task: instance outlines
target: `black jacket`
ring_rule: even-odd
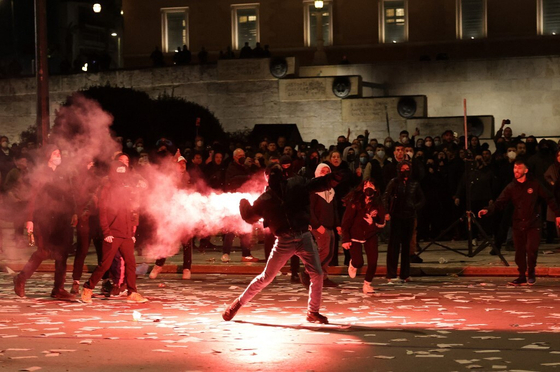
[[[557,217],[560,217],[560,210],[553,196],[534,178],[527,178],[525,182],[521,183],[516,180],[514,180],[508,184],[497,199],[492,206],[488,207],[489,212],[492,213],[496,210],[503,210],[508,204],[511,201],[514,206],[513,227],[517,229],[541,228],[541,211],[540,198],[545,199],[548,205]]]
[[[414,180],[409,180],[405,182],[398,177],[394,177],[389,183],[383,196],[383,200],[385,207],[390,215],[399,218],[415,218],[417,213],[423,206],[425,202],[425,198],[419,183]]]
[[[252,206],[244,199],[240,204],[241,217],[248,223],[253,223],[262,217],[264,220],[263,227],[269,227],[272,233],[277,236],[286,233],[308,231],[310,222],[310,215],[309,208],[311,192],[325,191],[337,185],[338,180],[338,176],[333,173],[307,181],[303,176],[295,176],[285,181],[279,192],[268,187],[266,191],[256,200]]]
[[[378,199],[369,204],[364,204],[363,206],[357,203],[353,203],[347,206],[342,223],[342,243],[350,242],[354,239],[360,241],[365,241],[375,236],[381,229],[375,224],[383,225],[385,221],[385,210],[380,200]],[[373,218],[373,223],[370,225],[365,219],[367,213]]]

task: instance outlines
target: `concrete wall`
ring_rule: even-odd
[[[459,116],[463,114],[462,99],[467,98],[469,115],[494,115],[498,124],[502,118],[511,118],[514,134],[524,133],[539,136],[560,136],[560,103],[557,98],[560,91],[560,57],[473,61],[450,61],[338,66],[300,67],[300,76],[361,75],[364,82],[383,83],[385,95],[427,95],[428,116]],[[227,131],[251,128],[256,124],[296,123],[305,141],[315,138],[324,143],[334,143],[338,135],[345,134],[349,125],[354,136],[367,128],[376,137],[386,137],[386,123],[382,120],[345,123],[343,119],[343,100],[332,97],[328,91],[322,96],[313,96],[309,99],[281,100],[281,86],[291,86],[272,77],[254,76],[242,79],[230,69],[229,80],[220,73],[222,63],[240,63],[236,61],[223,61],[217,66],[192,66],[108,72],[100,74],[83,74],[51,77],[50,88],[51,116],[65,97],[74,91],[94,85],[105,84],[133,88],[147,92],[150,96],[155,97],[164,92],[204,105],[217,116]],[[35,123],[35,80],[31,78],[0,80],[0,133],[8,135],[12,142],[19,140],[19,133]],[[395,117],[391,135],[406,127],[406,122]],[[382,96],[383,89],[370,89],[365,95]],[[300,79],[303,82],[315,79]]]

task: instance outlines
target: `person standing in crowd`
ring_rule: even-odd
[[[226,171],[226,183],[225,192],[237,192],[245,183],[251,179],[252,175],[248,162],[246,163],[245,150],[238,148],[233,151],[233,158]],[[260,260],[252,256],[250,248],[251,238],[251,233],[243,233],[239,235],[242,252],[242,262],[257,262]],[[229,262],[230,258],[230,255],[235,235],[233,232],[227,232],[224,236],[222,262]]]
[[[71,178],[67,170],[61,167],[62,161],[60,149],[54,145],[46,145],[45,154],[47,158],[47,164],[42,166],[33,177],[39,183],[33,186],[33,194],[28,205],[28,215],[26,227],[29,234],[34,234],[37,249],[32,255],[20,273],[14,277],[14,292],[21,297],[25,297],[25,284],[43,261],[48,258],[55,259],[55,271],[54,286],[50,297],[65,300],[71,300],[75,297],[64,289],[68,254],[73,238],[73,227],[77,225],[76,203],[74,197],[74,189]]]
[[[101,178],[98,172],[98,168],[93,161],[88,163],[80,177],[82,181],[78,187],[79,191],[77,197],[78,214],[77,235],[77,246],[72,275],[73,281],[71,292],[73,294],[79,294],[80,282],[83,272],[83,267],[92,239],[97,254],[98,264],[102,262],[102,236],[99,225],[97,194]]]
[[[127,303],[141,303],[149,301],[136,291],[136,264],[134,255],[135,231],[138,224],[138,213],[132,209],[137,204],[133,199],[135,194],[131,188],[128,166],[119,161],[113,161],[110,166],[109,181],[101,190],[99,198],[99,214],[100,226],[104,237],[103,248],[103,256],[101,264],[96,267],[88,281],[84,284],[81,297],[82,302],[91,304],[93,289],[111,265],[116,254],[120,252],[124,260],[125,268],[125,278],[128,292]]]
[[[387,249],[387,278],[391,284],[401,283],[409,280],[410,274],[410,244],[414,227],[414,222],[418,212],[423,206],[425,201],[423,193],[418,182],[412,179],[412,163],[406,160],[399,163],[397,167],[398,175],[390,181],[383,196],[383,201],[386,209],[391,217],[391,221],[389,241]],[[401,257],[401,264],[399,278],[397,278],[397,269],[399,258],[399,253]]]
[[[4,136],[0,136],[0,179],[5,180],[9,171],[14,167],[13,158],[13,154],[9,147],[9,142],[8,137]]]
[[[251,205],[245,198],[240,201],[240,210],[241,216],[247,223],[254,223],[263,217],[265,227],[269,227],[277,239],[263,272],[253,279],[245,291],[228,306],[221,316],[226,321],[230,321],[242,306],[246,304],[263,289],[270,284],[280,270],[294,254],[300,257],[310,277],[309,298],[307,316],[307,321],[328,324],[328,318],[319,313],[321,302],[323,282],[323,275],[318,250],[312,235],[308,228],[310,222],[309,207],[309,196],[311,192],[325,191],[331,189],[338,180],[337,175],[331,174],[308,181],[299,175],[286,180],[283,176],[283,171],[280,165],[274,164],[266,167],[265,174],[268,184],[266,191]]]
[[[341,235],[340,221],[336,205],[334,188],[313,193],[310,196],[310,219],[311,231],[314,237],[318,247],[322,270],[323,270],[323,287],[337,287],[337,284],[328,278],[328,267],[335,252],[335,229]],[[315,173],[315,177],[322,177],[332,172],[327,164],[319,164],[316,169]],[[304,285],[309,286],[309,275],[305,270],[302,274],[302,281]]]
[[[536,283],[536,276],[535,271],[542,228],[540,198],[545,199],[548,205],[556,216],[556,224],[560,227],[560,209],[553,197],[535,178],[528,176],[528,168],[524,160],[516,160],[513,167],[514,180],[508,184],[493,204],[479,211],[479,218],[496,210],[503,210],[510,201],[514,205],[513,220],[513,235],[515,250],[515,261],[518,268],[519,277],[508,283],[511,285],[532,285]]]
[[[191,278],[192,259],[194,240],[192,236],[186,235],[181,238],[181,245],[183,253],[183,272],[182,279],[187,280]],[[175,185],[178,190],[186,190],[190,188],[193,189],[195,188],[191,181],[192,180],[187,171],[186,159],[183,156],[179,156],[176,161],[177,164],[175,178]],[[161,272],[166,261],[166,257],[161,257],[157,259],[153,268],[149,275],[149,279],[156,279]]]
[[[342,247],[350,251],[351,259],[348,268],[348,274],[351,278],[355,278],[358,271],[364,264],[362,249],[363,245],[368,261],[368,266],[362,289],[364,294],[373,294],[374,290],[371,284],[376,272],[378,256],[378,238],[377,233],[385,227],[386,221],[390,219],[389,215],[385,214],[385,210],[380,199],[379,193],[373,181],[374,180],[365,180],[348,194],[344,199],[347,206],[342,223]]]
[[[14,226],[14,235],[16,247],[23,248],[27,246],[27,242],[23,235],[25,226],[27,205],[31,196],[31,187],[28,172],[28,162],[26,156],[19,154],[14,157],[14,162],[16,167],[9,171],[3,183],[3,188],[5,195],[4,200],[5,204]]]
[[[554,192],[558,187],[559,180],[560,176],[560,150],[557,150],[554,163],[550,165],[544,175],[546,181],[546,185]],[[554,214],[550,208],[548,208],[546,222],[547,220],[547,243],[554,243],[554,236],[556,233],[556,237],[560,237],[558,230],[554,225],[555,218]],[[560,199],[556,198],[557,203],[560,203]]]

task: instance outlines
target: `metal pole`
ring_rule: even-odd
[[[36,68],[37,98],[37,143],[44,146],[47,142],[49,129],[49,91],[48,84],[49,80],[48,71],[47,40],[46,0],[34,0],[35,10],[35,18]]]

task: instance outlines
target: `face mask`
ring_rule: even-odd
[[[365,195],[369,197],[375,196],[376,194],[376,190],[370,187],[367,187],[364,192]]]
[[[437,146],[441,145],[440,144],[440,142],[441,141],[438,140],[434,141],[434,144]]]
[[[385,142],[385,147],[390,148],[392,147],[392,142]]]
[[[378,150],[377,155],[379,158],[384,158],[385,154],[385,152],[383,151],[379,151]]]
[[[2,142],[1,145],[2,148],[8,148],[8,142]]]
[[[425,146],[428,147],[432,147],[432,141],[427,141],[426,143],[425,141]]]
[[[347,161],[349,162],[353,162],[355,159],[355,155],[353,154],[348,154],[347,157]]]
[[[143,151],[145,149],[143,147],[139,146],[140,147],[136,147],[137,152],[139,153]]]
[[[406,155],[411,159],[413,158],[414,154],[413,152],[406,152]]]
[[[360,159],[359,160],[362,165],[365,165],[367,163],[368,159],[369,158],[364,157],[360,157]]]
[[[133,143],[131,142],[127,142],[126,144],[127,148],[132,148],[133,147]]]
[[[403,178],[410,178],[411,172],[410,170],[408,170],[400,172],[400,176]]]
[[[401,143],[403,144],[407,144],[409,143],[409,139],[408,137],[404,137],[401,139]]]
[[[244,165],[246,158],[244,157],[242,157],[237,160],[237,161],[240,165]]]
[[[515,151],[509,151],[507,154],[508,158],[512,160],[514,160],[515,159],[517,154],[516,153]]]
[[[371,158],[374,156],[374,152],[372,151],[367,151],[368,156]]]
[[[52,164],[56,165],[54,166],[59,166],[61,163],[61,159],[62,158],[59,157],[55,158],[51,160]]]
[[[203,141],[197,141],[196,143],[197,147],[202,147],[203,145]]]

